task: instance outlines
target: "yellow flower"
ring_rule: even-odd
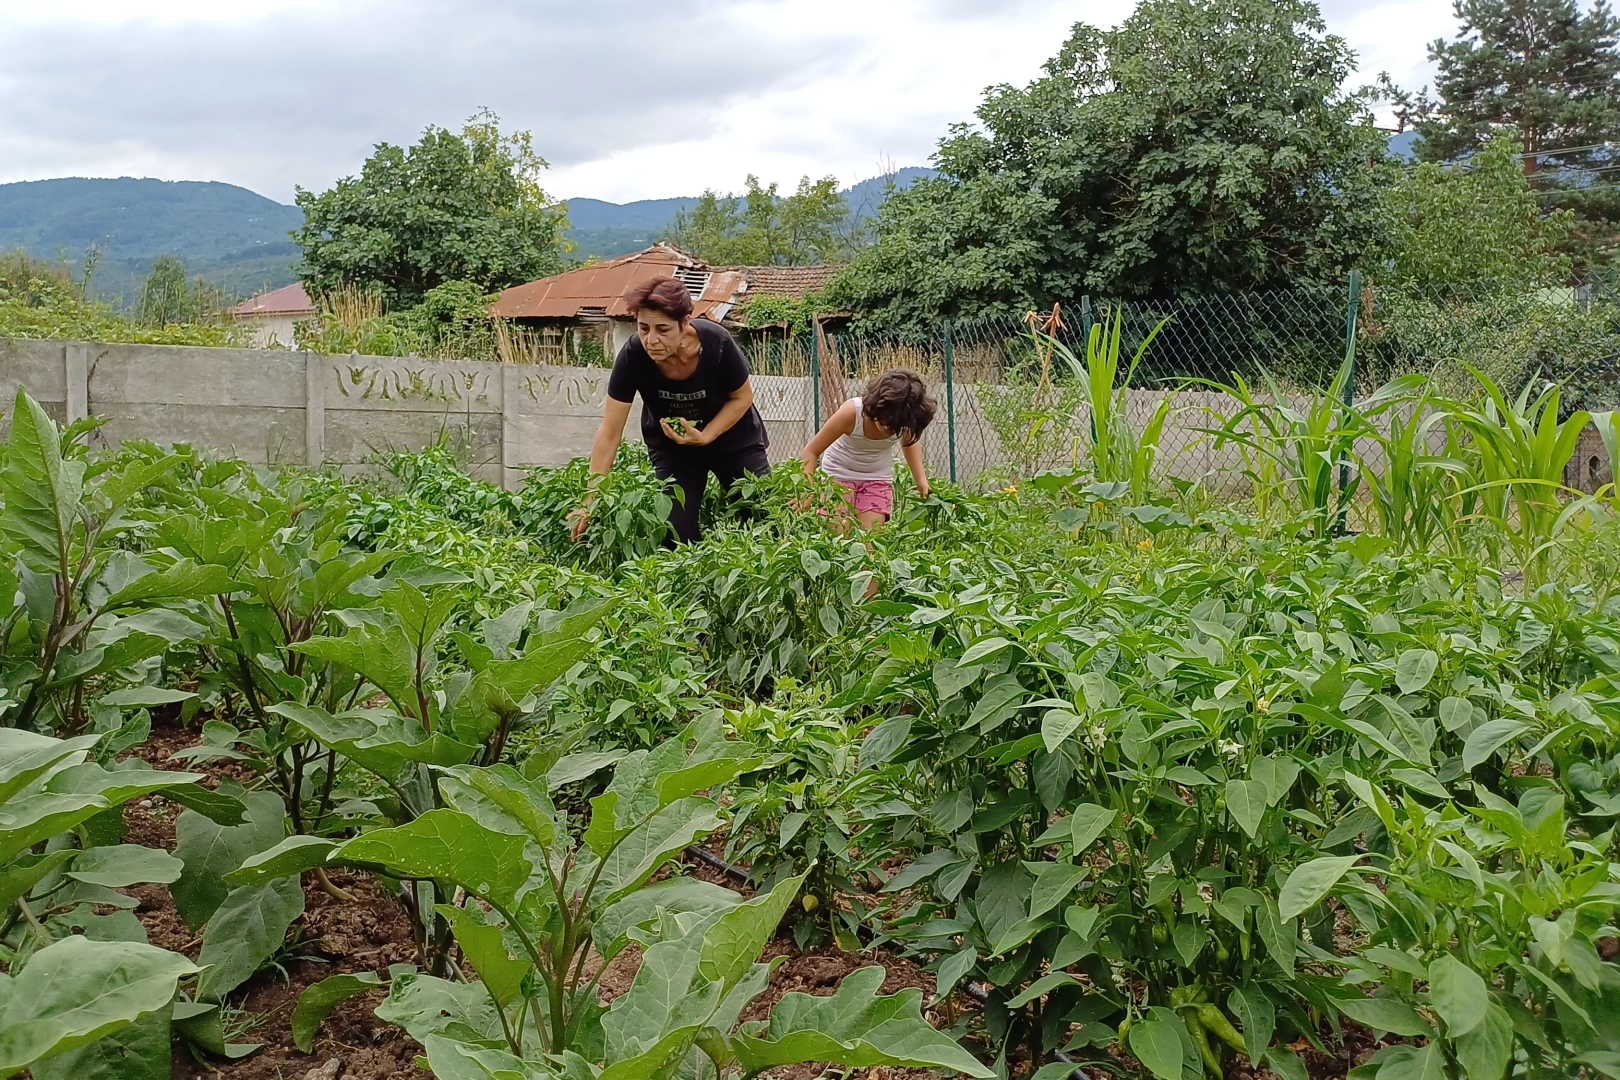
[[[1148,550],[1153,546],[1153,542],[1151,538],[1147,538],[1138,543],[1137,548],[1139,550]]]
[[[1004,493],[1010,495],[1017,495],[1017,485],[1010,485],[1004,489]]]

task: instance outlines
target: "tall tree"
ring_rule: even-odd
[[[833,176],[813,182],[804,176],[793,194],[781,198],[776,182],[764,187],[755,175],[748,175],[744,194],[719,195],[712,190],[705,191],[692,211],[678,213],[670,233],[671,242],[709,262],[720,265],[803,265],[835,262],[847,256],[850,244],[845,229],[848,209]]]
[[[1079,24],[1040,78],[1021,89],[1002,85],[987,92],[974,125],[956,125],[934,157],[942,173],[888,199],[878,217],[878,238],[838,280],[835,296],[878,321],[905,322],[936,315],[1023,311],[1090,292],[1111,297],[1159,297],[1271,288],[1338,280],[1379,238],[1384,141],[1373,125],[1366,94],[1343,91],[1353,55],[1341,39],[1327,35],[1318,8],[1308,0],[1146,0],[1114,31]]]
[[[1460,26],[1454,40],[1435,40],[1429,50],[1438,67],[1435,101],[1420,93],[1408,106],[1420,136],[1418,154],[1428,161],[1452,160],[1482,147],[1494,133],[1512,128],[1524,144],[1524,171],[1534,174],[1545,208],[1572,208],[1577,219],[1567,248],[1581,265],[1607,261],[1620,228],[1620,203],[1613,185],[1620,144],[1620,24],[1606,0],[1585,10],[1574,0],[1456,0],[1454,8]]]
[[[502,134],[496,115],[484,109],[469,119],[459,133],[429,125],[419,142],[406,149],[380,142],[358,176],[345,178],[319,195],[299,188],[295,200],[305,214],[305,225],[292,235],[304,252],[297,272],[311,292],[327,293],[345,285],[379,292],[391,306],[415,305],[426,291],[450,281],[468,281],[489,292],[562,270],[567,209],[546,194],[538,180],[547,163],[535,153],[529,132]]]
[[[136,321],[149,326],[164,326],[198,321],[219,313],[224,306],[224,293],[199,278],[189,283],[181,259],[171,255],[164,255],[157,258],[144,282],[136,311]]]
[[[1471,157],[1467,167],[1424,162],[1390,191],[1390,217],[1394,224],[1388,268],[1380,276],[1380,283],[1426,291],[1442,290],[1441,299],[1500,289],[1525,290],[1557,283],[1567,277],[1571,263],[1557,251],[1569,235],[1572,215],[1567,211],[1545,213],[1521,165],[1519,140],[1506,131],[1495,135]]]

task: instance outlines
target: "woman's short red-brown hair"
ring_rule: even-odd
[[[692,315],[693,305],[691,297],[683,283],[673,277],[665,277],[646,280],[631,285],[623,295],[623,300],[632,315],[636,315],[642,308],[651,308],[682,322]]]

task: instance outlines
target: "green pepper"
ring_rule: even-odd
[[[1241,931],[1240,938],[1240,955],[1245,962],[1251,960],[1252,944],[1252,936],[1250,930],[1246,927]]]
[[[1127,1045],[1127,1039],[1133,1026],[1133,1019],[1128,1013],[1124,1020],[1119,1024],[1117,1032],[1119,1045],[1124,1049]]]
[[[1224,1014],[1214,1004],[1200,1004],[1197,1011],[1200,1023],[1206,1031],[1213,1034],[1235,1050],[1246,1053],[1247,1049],[1244,1039]]]
[[[1183,1014],[1184,1022],[1206,1070],[1213,1076],[1219,1078],[1224,1075],[1220,1062],[1209,1042],[1196,1011],[1190,1009]]]

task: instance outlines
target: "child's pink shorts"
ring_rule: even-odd
[[[894,496],[893,483],[889,481],[850,481],[838,480],[840,484],[851,492],[851,501],[856,514],[875,513],[880,514],[887,520],[892,514]]]

